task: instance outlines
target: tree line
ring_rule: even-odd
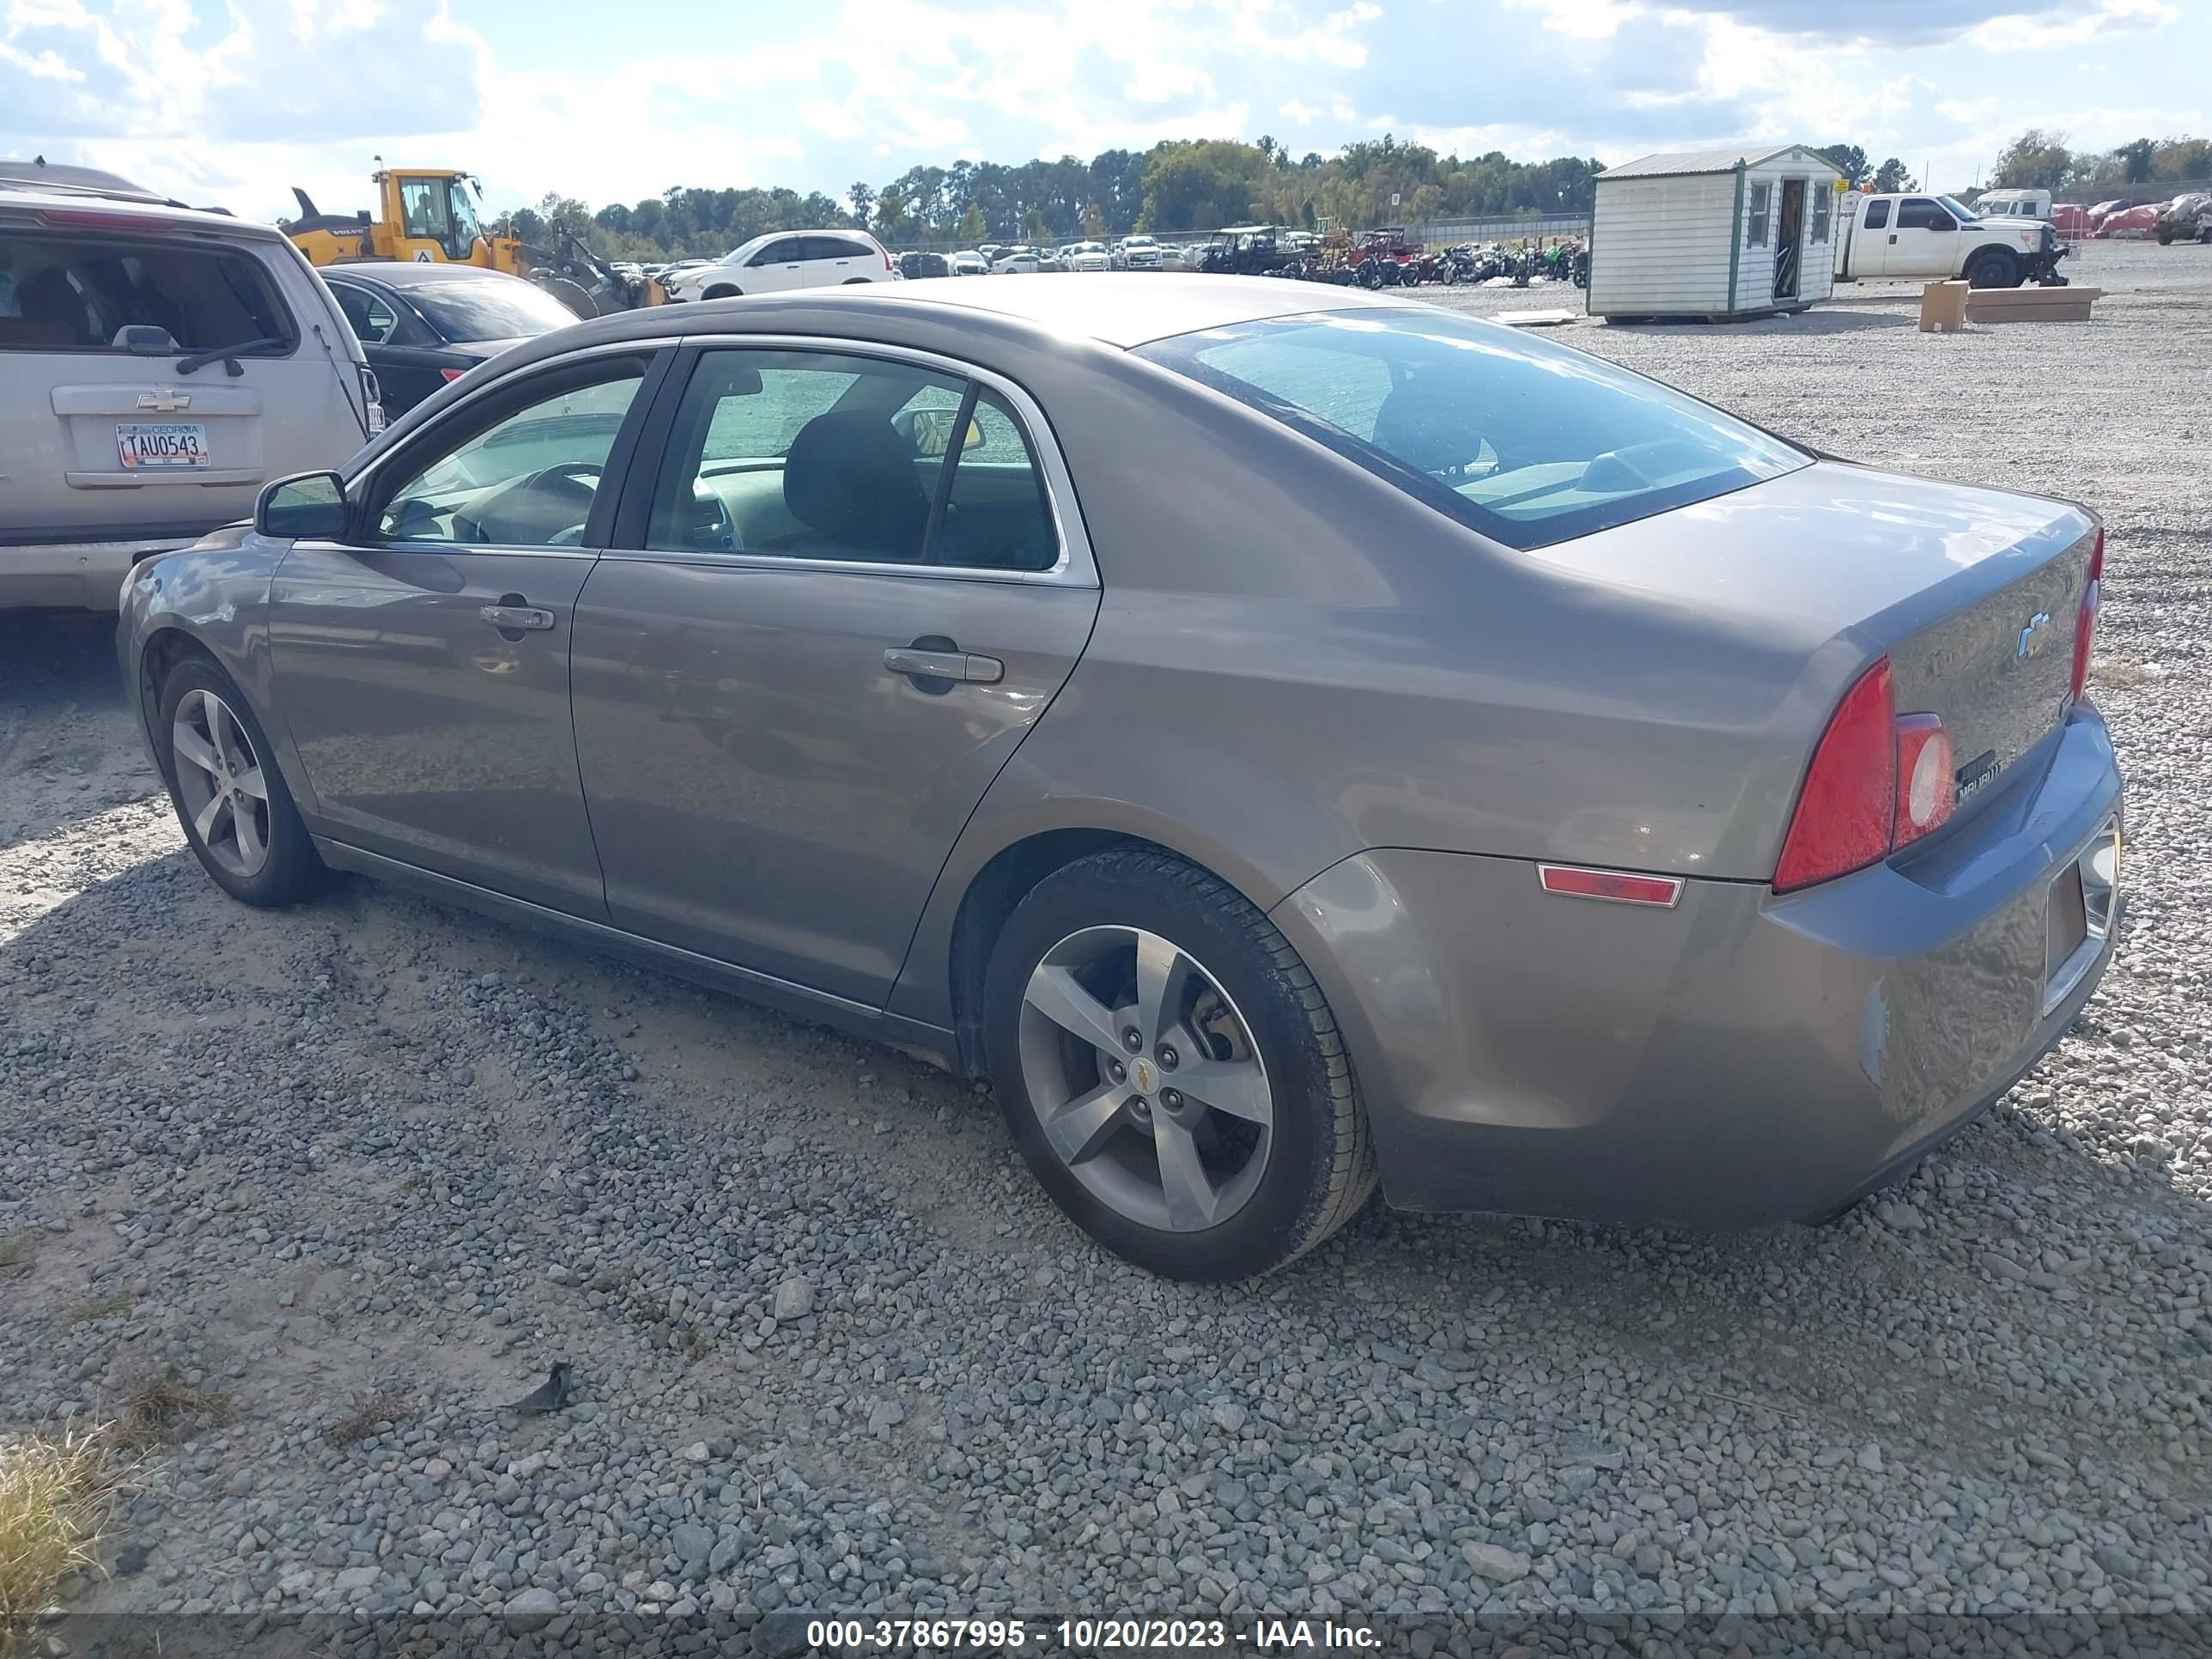
[[[1996,159],[1992,186],[2089,193],[2164,182],[2200,181],[2212,177],[2212,139],[2183,136],[2155,140],[2142,137],[2105,151],[2075,150],[2063,131],[2029,128],[2013,140]]]
[[[1456,217],[1587,212],[1601,161],[1571,156],[1520,162],[1498,151],[1465,159],[1386,135],[1325,156],[1316,151],[1298,155],[1268,135],[1251,143],[1229,139],[1164,142],[1144,151],[1108,149],[1086,161],[1073,155],[1012,165],[966,161],[915,167],[880,187],[857,180],[841,199],[783,188],[714,190],[679,185],[634,203],[593,207],[557,192],[508,216],[503,226],[529,241],[544,242],[556,228],[572,230],[607,257],[647,259],[718,255],[757,235],[777,230],[838,226],[869,228],[890,245],[1112,238],[1136,232],[1200,232],[1243,222],[1355,228]]]

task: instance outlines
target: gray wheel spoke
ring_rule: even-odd
[[[1194,1140],[1188,1129],[1161,1115],[1155,1118],[1154,1140],[1169,1223],[1175,1231],[1194,1231],[1213,1224],[1219,1198],[1200,1164]]]
[[[1045,1118],[1042,1124],[1058,1154],[1069,1165],[1079,1164],[1097,1155],[1111,1136],[1127,1121],[1127,1109],[1133,1092],[1124,1085],[1106,1084],[1073,1100]]]
[[[234,775],[234,786],[248,795],[264,802],[268,799],[267,786],[261,769],[257,766]]]
[[[194,828],[204,843],[212,847],[215,842],[216,825],[228,804],[227,797],[219,793],[212,796],[199,811],[194,820]]]
[[[260,834],[255,813],[251,809],[242,809],[234,804],[230,816],[233,836],[246,866],[250,871],[258,868],[264,857],[266,850]]]
[[[1222,1061],[1207,1059],[1186,1063],[1168,1079],[1188,1098],[1202,1103],[1218,1112],[1262,1125],[1272,1124],[1272,1096],[1260,1067],[1250,1060]]]
[[[1113,1012],[1080,985],[1068,968],[1042,964],[1032,973],[1024,994],[1025,1001],[1051,1021],[1107,1054],[1118,1055],[1123,1051]]]
[[[217,769],[216,756],[211,746],[198,730],[187,722],[181,709],[173,729],[172,740],[173,753],[210,777],[214,776]]]
[[[1136,935],[1137,947],[1138,1025],[1146,1049],[1152,1048],[1164,1034],[1167,1025],[1172,1024],[1180,1000],[1180,994],[1192,969],[1188,958],[1167,940],[1152,933],[1140,932]]]

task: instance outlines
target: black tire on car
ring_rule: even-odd
[[[1218,877],[1160,849],[1128,847],[1093,854],[1046,877],[1018,906],[995,943],[984,984],[984,1040],[988,1066],[1013,1139],[1049,1197],[1085,1231],[1115,1254],[1164,1277],[1200,1282],[1241,1279],[1275,1270],[1327,1239],[1360,1210],[1376,1184],[1370,1129],[1343,1041],[1322,991],[1288,941],[1261,910]]]
[[[234,898],[258,907],[285,906],[309,896],[325,884],[329,877],[288,790],[269,739],[235,683],[211,661],[196,655],[178,665],[162,684],[155,740],[165,782],[189,844],[210,878]],[[179,754],[180,744],[208,751],[198,762]]]
[[[701,297],[705,300],[716,300],[740,296],[742,290],[726,284],[716,286],[706,291]]]
[[[1965,275],[1971,287],[1978,289],[2016,288],[2021,285],[2024,273],[2021,261],[2007,249],[1990,248],[1976,254],[1967,265]]]

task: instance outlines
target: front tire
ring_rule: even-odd
[[[985,1048],[1010,1129],[1026,1161],[1056,1205],[1097,1242],[1129,1261],[1170,1279],[1221,1282],[1269,1273],[1321,1243],[1359,1211],[1376,1183],[1370,1131],[1342,1039],[1319,988],[1287,940],[1258,908],[1218,878],[1164,851],[1128,848],[1093,854],[1047,877],[1018,906],[994,947],[984,987]]]
[[[163,684],[156,743],[165,781],[189,844],[206,872],[230,896],[249,904],[268,908],[295,902],[319,890],[328,878],[275,760],[272,746],[234,683],[210,661],[196,657],[179,665]]]
[[[738,297],[741,296],[742,290],[732,286],[723,284],[708,289],[702,296],[703,300],[709,301]]]
[[[1976,255],[1969,264],[1965,275],[1971,287],[1978,289],[2016,288],[2021,285],[2024,272],[2020,260],[2007,249],[1990,249]]]

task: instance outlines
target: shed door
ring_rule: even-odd
[[[1802,247],[1806,218],[1807,180],[1801,177],[1782,180],[1775,248],[1772,297],[1776,303],[1799,299],[1802,287]]]

